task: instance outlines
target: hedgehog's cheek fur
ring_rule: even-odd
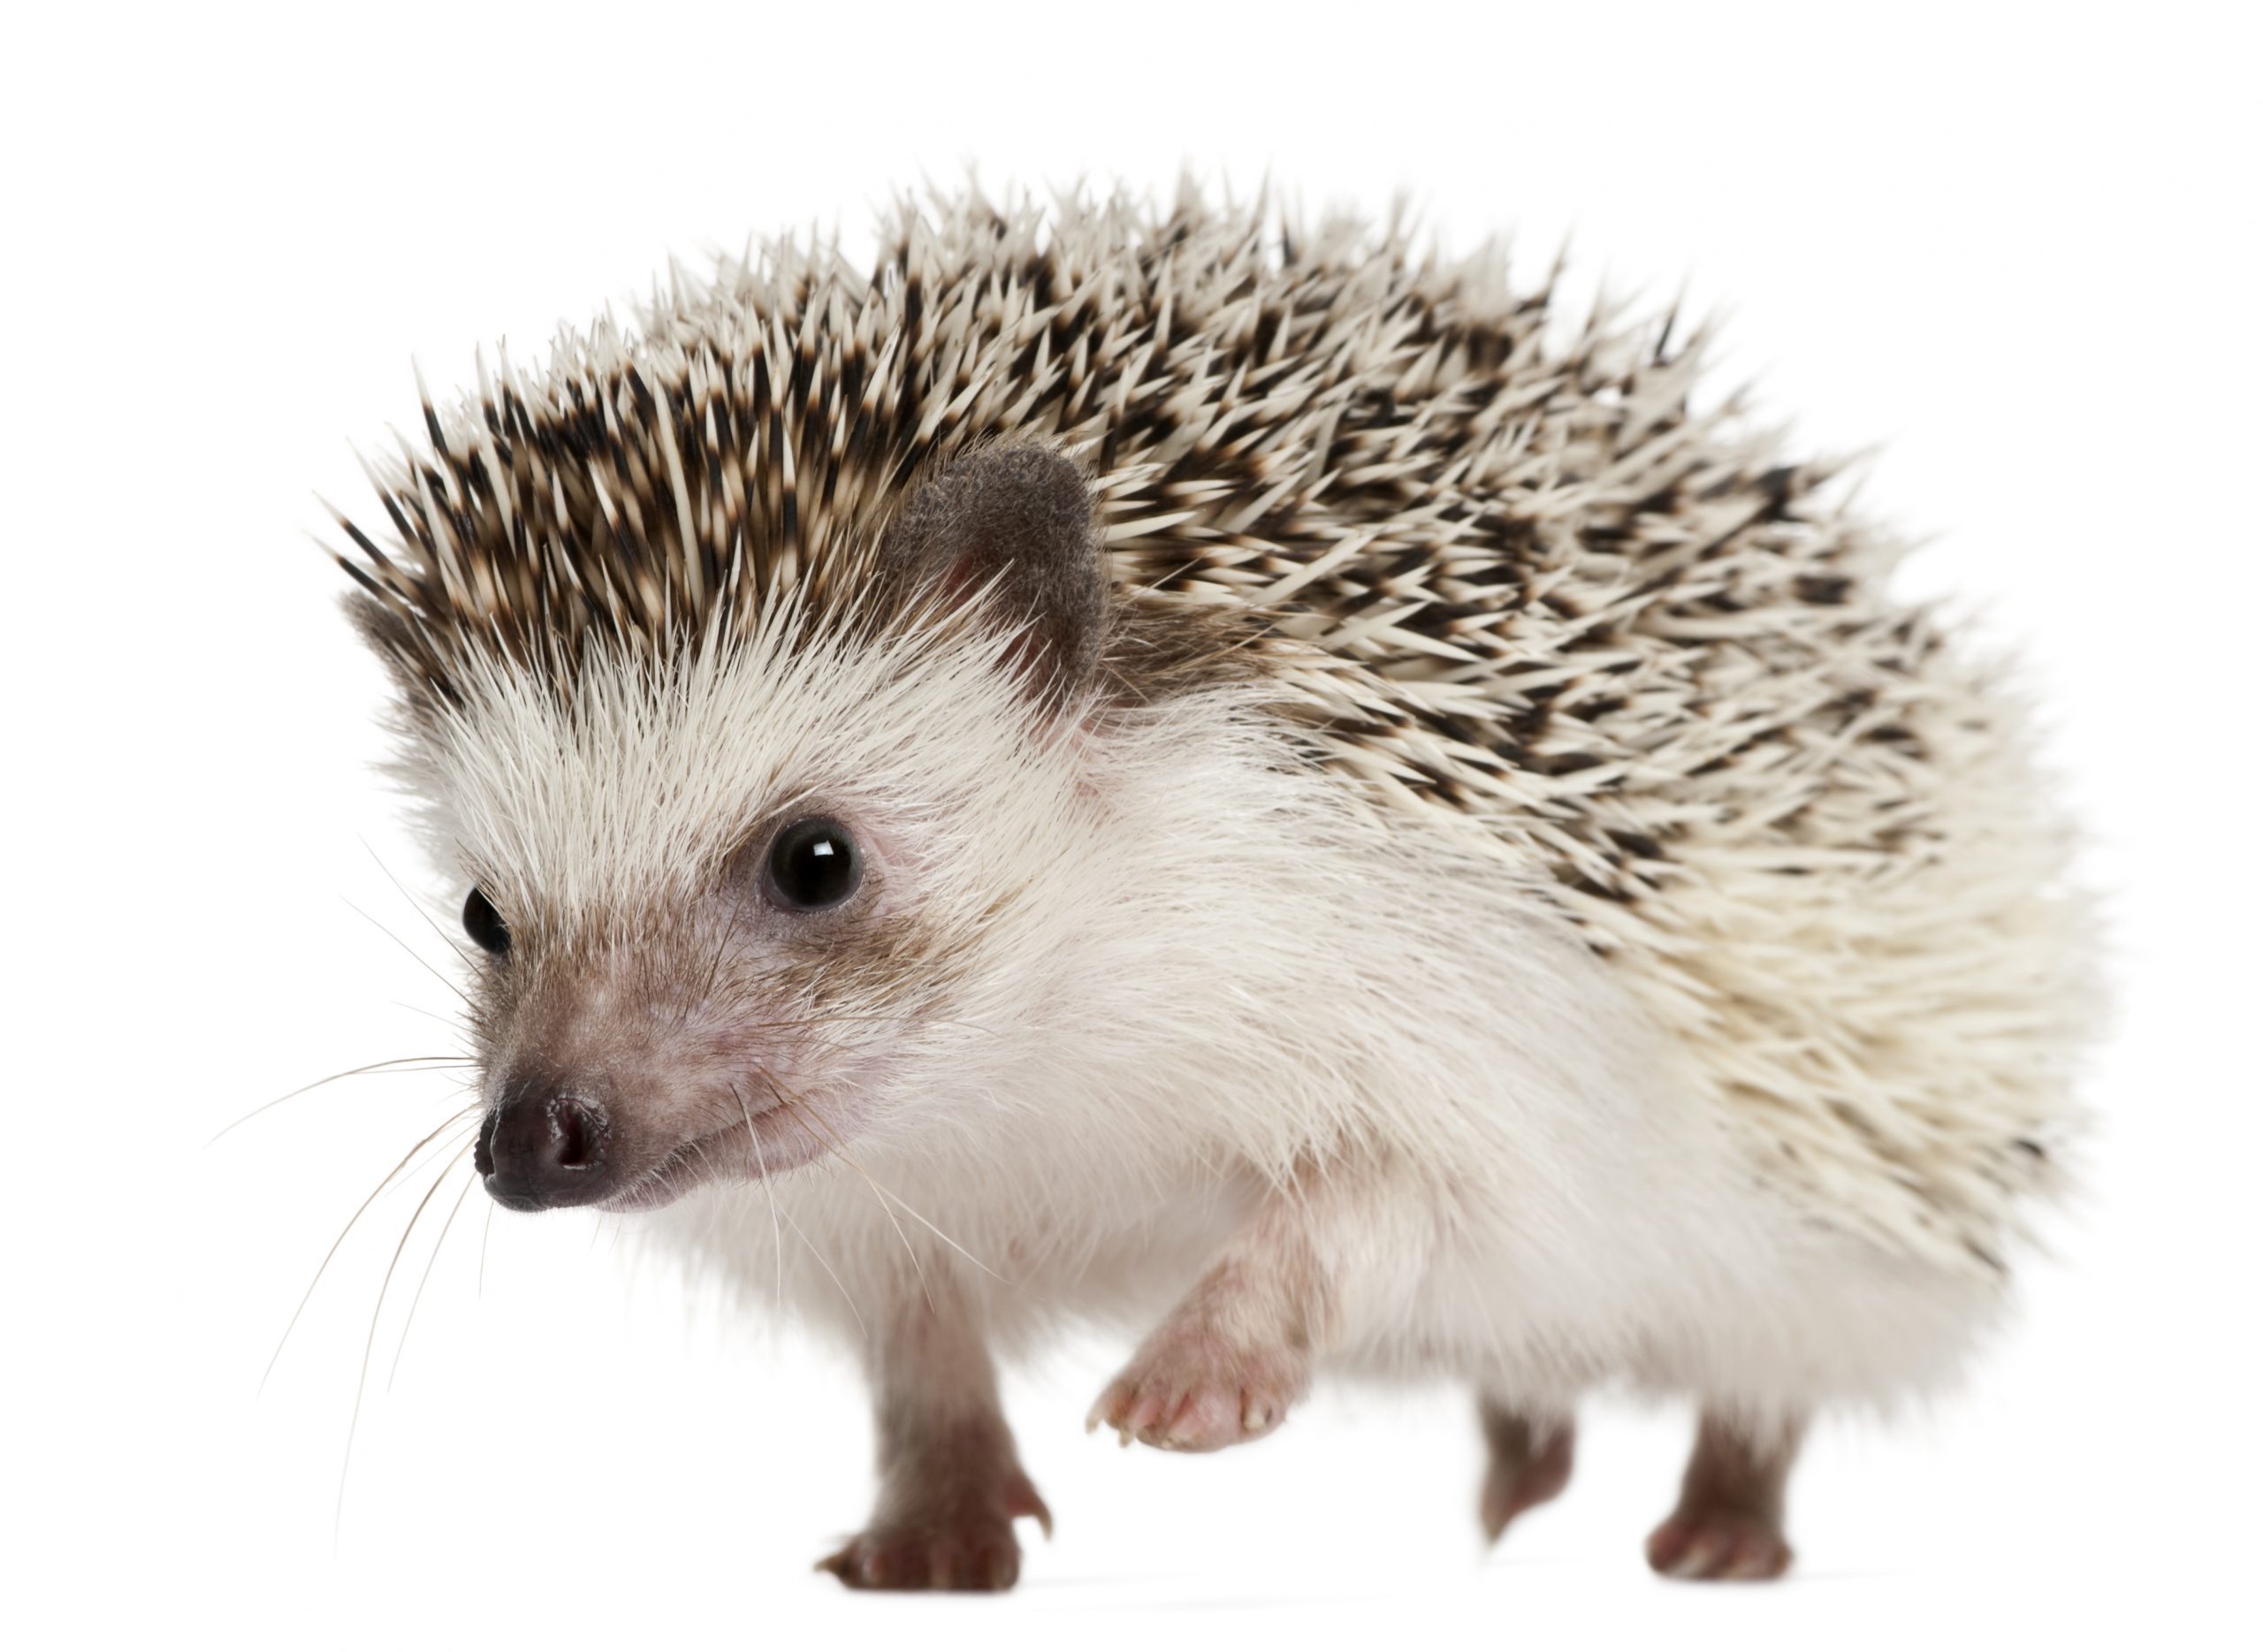
[[[734,1036],[726,1025],[670,1025],[670,1017],[644,1009],[621,1016],[601,993],[575,1005],[563,996],[505,1039],[488,1059],[483,1146],[512,1109],[537,1109],[565,1102],[587,1112],[600,1139],[580,1173],[530,1191],[524,1176],[484,1154],[480,1168],[498,1200],[522,1208],[591,1205],[610,1210],[657,1208],[711,1179],[758,1179],[806,1164],[856,1134],[857,1107],[835,1103],[827,1086],[801,1070],[801,1052],[755,1037]]]
[[[497,1200],[517,1209],[591,1205],[611,1210],[657,1208],[711,1179],[757,1179],[807,1163],[855,1135],[859,1120],[857,1052],[832,1049],[804,1009],[795,967],[755,926],[733,924],[711,911],[669,939],[666,925],[651,925],[602,943],[544,945],[539,931],[483,981],[484,1104],[478,1166]],[[537,1162],[546,1146],[556,1158],[558,1131],[545,1122],[563,1108],[579,1122],[572,1173],[545,1175]]]
[[[660,1208],[708,1181],[728,1179],[753,1180],[780,1175],[811,1162],[832,1149],[827,1138],[806,1123],[807,1107],[797,1113],[783,1102],[773,1102],[738,1121],[682,1143],[636,1176],[619,1179],[612,1190],[592,1202],[605,1212],[625,1213]],[[845,1133],[837,1119],[824,1126],[836,1135]]]

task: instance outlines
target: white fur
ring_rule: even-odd
[[[1500,841],[1436,811],[1379,814],[1332,775],[1288,760],[1285,731],[1253,690],[1212,690],[1142,712],[1046,723],[1023,703],[987,644],[787,649],[782,619],[748,646],[709,649],[675,670],[585,668],[570,705],[531,678],[499,670],[418,765],[462,864],[505,902],[621,913],[681,898],[755,817],[789,796],[821,796],[886,841],[891,895],[964,927],[945,1010],[918,1025],[845,1023],[831,1034],[881,1073],[847,1154],[758,1186],[728,1184],[693,1197],[662,1224],[761,1293],[781,1275],[799,1307],[848,1328],[947,1276],[998,1339],[1024,1342],[1067,1315],[1139,1326],[1184,1290],[1252,1201],[1318,1161],[1355,1185],[1362,1209],[1324,1237],[1345,1294],[1337,1363],[1370,1372],[1459,1372],[1531,1403],[1560,1403],[1602,1380],[1703,1391],[1718,1405],[1772,1418],[1836,1400],[1878,1400],[1944,1376],[1994,1295],[1964,1276],[1804,1222],[1625,983],[1536,893],[1538,874]]]

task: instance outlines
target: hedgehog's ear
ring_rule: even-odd
[[[1032,693],[1076,687],[1090,675],[1101,655],[1107,613],[1106,578],[1090,490],[1075,463],[1051,449],[1027,443],[990,447],[947,464],[929,479],[888,529],[880,549],[880,575],[914,601],[939,599],[949,605],[988,591],[999,620],[1025,628],[1013,658]]]

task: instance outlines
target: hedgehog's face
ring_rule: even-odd
[[[501,664],[470,674],[461,704],[435,720],[411,762],[471,886],[462,921],[479,953],[472,994],[485,1107],[475,1161],[492,1196],[511,1208],[654,1207],[712,1177],[760,1177],[815,1160],[868,1131],[916,1131],[928,1097],[975,1085],[1056,938],[1061,880],[1090,875],[1078,706],[1105,613],[1087,496],[1066,462],[1012,449],[947,470],[896,522],[881,553],[882,575],[929,594],[878,635],[812,641],[786,620],[671,660],[636,651],[586,655],[568,683]]]
[[[900,1003],[921,1001],[915,980],[936,969],[902,899],[908,872],[863,811],[796,802],[773,812],[695,877],[657,886],[631,903],[576,913],[517,878],[499,900],[476,886],[465,901],[464,929],[484,955],[475,998],[489,1106],[476,1146],[475,1164],[497,1201],[517,1210],[593,1203],[622,1209],[659,1204],[712,1175],[763,1175],[804,1163],[856,1131],[883,1075]]]

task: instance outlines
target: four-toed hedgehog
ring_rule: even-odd
[[[1887,593],[1895,546],[1834,502],[1831,466],[1785,459],[1734,405],[1697,400],[1697,342],[1512,288],[1496,255],[1452,265],[1350,221],[1306,230],[1185,194],[1167,210],[1122,200],[999,209],[976,195],[903,210],[872,269],[789,241],[659,293],[632,327],[565,334],[542,372],[502,368],[378,476],[389,534],[348,524],[354,617],[399,684],[400,770],[465,899],[482,1088],[475,1166],[504,1206],[671,1211],[654,1230],[858,1342],[876,1393],[882,1493],[870,1527],[827,1564],[853,1586],[1003,1587],[1018,1572],[1015,1518],[1048,1518],[1000,1412],[994,1359],[1080,1320],[1147,1331],[1090,1419],[1148,1445],[1200,1452],[1265,1435],[1324,1371],[1472,1383],[1492,1451],[1482,1514],[1493,1533],[1565,1483],[1580,1397],[1604,1386],[1695,1399],[1696,1450],[1650,1560],[1675,1575],[1750,1578],[1783,1569],[1782,1487],[1805,1420],[1940,1386],[2000,1308],[2027,1206],[2055,1184],[2072,1123],[2068,1068],[2085,1009],[2082,908],[2061,890],[2064,843],[2008,699],[1916,609]]]

